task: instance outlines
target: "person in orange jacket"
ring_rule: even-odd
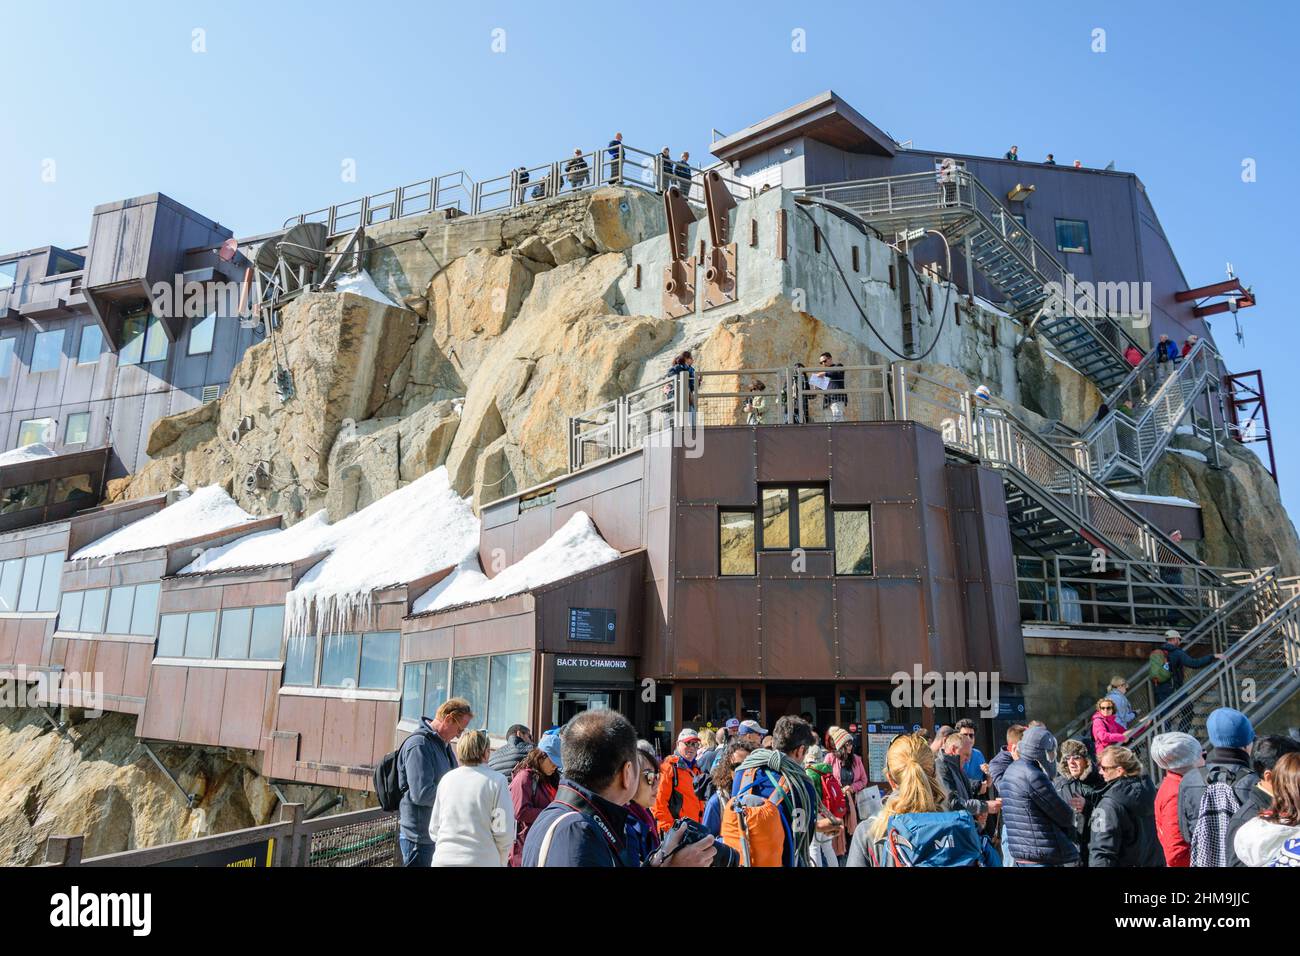
[[[694,779],[700,771],[697,760],[701,740],[696,731],[690,728],[684,728],[677,737],[677,750],[662,762],[653,813],[660,832],[669,831],[677,819],[688,818],[698,822],[702,820],[703,804],[694,791]]]

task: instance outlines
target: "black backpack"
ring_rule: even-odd
[[[382,809],[389,812],[397,810],[407,788],[401,786],[399,780],[399,769],[402,746],[397,750],[386,754],[376,767],[374,773],[374,785],[379,804]]]

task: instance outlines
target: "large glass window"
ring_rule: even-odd
[[[64,444],[84,444],[88,438],[90,412],[78,412],[69,414],[65,428]]]
[[[1059,252],[1090,254],[1090,240],[1088,223],[1081,220],[1055,219],[1057,248]]]
[[[870,510],[866,508],[856,509],[835,509],[834,516],[835,562],[837,575],[869,575],[873,574]]]
[[[97,363],[102,351],[103,337],[100,326],[94,321],[82,328],[77,359],[79,364]]]
[[[453,663],[452,676],[452,695],[464,698],[468,700],[475,715],[476,726],[483,729],[486,725],[488,695],[489,657],[480,657],[456,659]]]
[[[108,593],[106,588],[85,590],[80,622],[76,629],[82,632],[91,633],[102,632]]]
[[[62,346],[64,335],[63,329],[40,332],[36,334],[30,370],[34,373],[49,371],[59,368],[62,352]]]
[[[4,378],[10,375],[14,353],[15,337],[8,337],[6,338],[0,338],[0,378]]]
[[[54,611],[59,608],[59,601],[63,560],[62,551],[6,560],[0,566],[0,611],[25,613]]]
[[[0,491],[0,514],[8,514],[31,508],[37,508],[46,504],[49,484],[46,480],[27,484],[11,486]]]
[[[248,658],[258,660],[279,660],[283,633],[284,605],[271,605],[254,608]]]
[[[763,547],[769,549],[789,549],[791,545],[789,490],[785,488],[763,488],[761,494],[763,525]]]
[[[63,595],[58,618],[58,630],[73,631],[78,629],[83,606],[84,592],[72,591]]]
[[[7,612],[14,612],[18,610],[19,594],[23,573],[24,559],[20,558],[5,560],[0,568],[0,611]]]
[[[109,597],[107,620],[105,626],[105,632],[111,634],[130,634],[134,593],[134,587],[130,586],[112,587]]]
[[[63,565],[63,554],[59,552],[45,554],[37,610],[44,612],[57,610],[59,603]]]
[[[157,651],[157,657],[180,657],[184,655],[188,614],[165,614],[160,618]]]
[[[129,633],[136,635],[153,635],[155,627],[160,589],[160,583],[154,583],[136,586],[131,616]]]
[[[190,330],[188,349],[188,354],[192,355],[208,353],[212,352],[217,316],[215,312],[203,318],[194,320]]]
[[[403,669],[403,686],[401,716],[406,719],[417,720],[421,717],[434,715],[438,706],[450,697],[448,684],[449,662],[445,659],[407,664]]]
[[[487,728],[490,733],[500,736],[514,723],[528,723],[529,693],[531,673],[531,654],[525,653],[496,655],[491,658],[487,722]]]
[[[11,289],[15,285],[16,281],[18,261],[16,260],[0,263],[0,291]]]
[[[246,659],[248,655],[252,616],[252,608],[224,609],[221,614],[219,643],[217,656],[222,659]]]
[[[157,623],[157,609],[161,584],[155,583],[91,589],[70,593],[63,600],[59,626],[62,630],[92,633],[127,634],[153,637]],[[42,602],[50,601],[48,585],[42,595]],[[58,559],[61,578],[62,556],[57,554]],[[185,615],[171,615],[183,619]],[[79,596],[72,599],[73,593]],[[49,570],[52,579],[53,570]]]
[[[217,615],[215,611],[205,611],[203,612],[192,612],[187,615],[187,620],[184,656],[190,658],[209,659],[213,657],[216,620]]]
[[[721,575],[738,575],[751,576],[755,574],[755,519],[753,510],[734,511],[720,510],[719,515],[720,536],[719,551],[719,571]]]
[[[119,350],[119,365],[147,363],[167,358],[168,341],[161,320],[147,311],[142,311],[126,317],[123,322],[121,346]]]
[[[55,433],[55,419],[47,418],[21,420],[19,429],[18,442],[18,447],[39,443],[53,443]]]
[[[807,549],[824,549],[828,547],[826,488],[819,486],[764,487],[760,492],[763,511],[762,548],[770,550],[785,550],[797,547]]]
[[[796,488],[798,499],[798,546],[805,549],[823,549],[827,547],[826,508],[826,491],[821,488]]]
[[[316,651],[318,642],[314,634],[292,636],[287,643],[284,683],[288,685],[303,686],[311,686],[315,684],[316,672]]]
[[[396,632],[373,632],[363,635],[362,639],[359,687],[367,689],[397,690],[400,643],[400,634]]]
[[[53,479],[51,500],[54,504],[70,500],[79,499],[83,500],[93,498],[95,494],[90,475],[85,474],[70,476]],[[87,500],[87,504],[93,503]]]
[[[358,659],[360,650],[360,634],[335,634],[324,637],[320,683],[321,687],[357,687],[357,679]]]

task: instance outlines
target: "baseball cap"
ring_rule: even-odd
[[[691,741],[699,741],[700,737],[696,731],[689,727],[684,729],[678,734],[677,742],[680,743]]]
[[[745,720],[739,724],[739,734],[755,733],[764,736],[768,734],[768,730],[763,728],[754,720]]]
[[[729,730],[733,730],[739,727],[740,723],[739,719],[734,717],[726,720],[724,727]]]
[[[554,732],[549,731],[542,736],[537,746],[555,765],[558,771],[563,771],[563,763],[561,753],[561,740],[558,731]]]

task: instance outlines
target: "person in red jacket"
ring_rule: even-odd
[[[698,822],[702,821],[703,805],[693,788],[694,778],[700,771],[697,760],[701,742],[700,736],[692,728],[684,728],[678,736],[676,751],[663,761],[653,812],[656,822],[661,833],[667,832],[679,818],[688,818]]]
[[[553,801],[559,785],[561,769],[560,740],[558,733],[544,735],[538,747],[531,749],[517,767],[511,779],[510,789],[517,829],[517,836],[508,864],[513,867],[521,866],[523,847],[529,828],[540,813]]]
[[[1106,696],[1097,701],[1097,710],[1092,719],[1091,729],[1095,751],[1098,755],[1105,747],[1113,745],[1121,746],[1125,743],[1126,735],[1125,730],[1119,723],[1116,716],[1116,703]]]
[[[1178,790],[1184,773],[1204,763],[1200,745],[1194,736],[1179,732],[1170,732],[1156,736],[1151,745],[1152,758],[1166,773],[1157,791],[1154,807],[1157,833],[1168,867],[1189,867],[1191,860],[1190,845],[1181,833],[1178,816]]]

